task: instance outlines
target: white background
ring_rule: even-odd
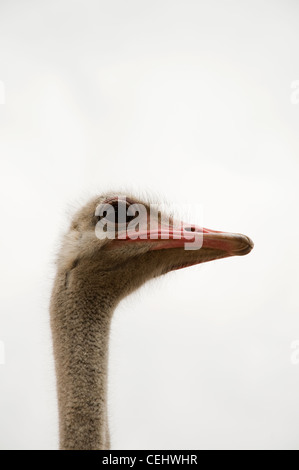
[[[58,438],[54,369],[48,314],[48,305],[59,238],[68,222],[66,214],[88,197],[108,189],[129,188],[138,195],[146,191],[166,197],[167,201],[203,205],[205,227],[248,234],[255,241],[254,251],[247,257],[230,259],[178,271],[148,284],[120,305],[114,317],[111,335],[109,383],[109,410],[113,449],[298,448],[299,422],[299,364],[291,364],[291,343],[299,338],[298,283],[299,105],[290,85],[299,78],[298,48],[299,40],[299,4],[296,0],[247,1],[135,0],[85,1],[55,0],[50,2],[1,0],[0,8],[0,79],[5,87],[5,104],[0,105],[1,302],[0,339],[5,344],[6,364],[0,366],[0,449],[56,449]]]

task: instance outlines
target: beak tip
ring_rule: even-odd
[[[248,236],[242,235],[241,235],[243,247],[234,254],[236,254],[240,256],[242,256],[246,255],[250,253],[254,247],[254,244],[252,240]]]

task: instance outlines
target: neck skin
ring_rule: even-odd
[[[107,405],[107,388],[108,348],[110,324],[113,310],[109,304],[108,299],[102,298],[97,289],[91,283],[77,277],[72,277],[72,273],[58,273],[54,286],[51,302],[51,323],[57,379],[60,441],[60,450],[104,450],[110,447],[108,426]]]

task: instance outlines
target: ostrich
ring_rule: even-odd
[[[160,212],[155,215],[156,225],[153,229],[149,218],[150,206],[134,197],[111,193],[96,197],[90,201],[75,214],[68,231],[64,237],[57,261],[57,272],[51,297],[50,314],[57,382],[60,446],[60,450],[104,450],[110,448],[107,407],[107,379],[109,332],[112,315],[118,303],[126,296],[149,280],[171,271],[209,261],[249,253],[253,247],[252,241],[244,235],[218,232],[189,225],[178,229],[173,218],[169,219],[167,227]],[[186,243],[200,233],[202,247],[198,249],[186,249]],[[139,234],[130,227],[137,213]],[[109,237],[110,226],[116,228],[115,237]],[[96,231],[100,229],[100,237]]]

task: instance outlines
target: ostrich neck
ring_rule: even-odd
[[[105,300],[93,286],[78,282],[69,282],[68,275],[57,275],[51,301],[51,322],[56,370],[59,414],[60,449],[67,450],[97,450],[110,449],[107,413],[107,386],[108,348],[110,324],[112,310]]]

